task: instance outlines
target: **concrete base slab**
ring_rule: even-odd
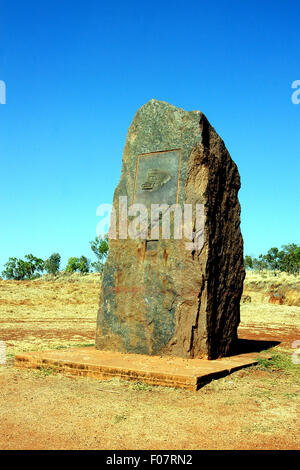
[[[257,363],[257,353],[242,354],[215,360],[195,359],[186,359],[177,357],[161,356],[151,356],[136,354],[128,354],[116,352],[98,350],[93,347],[65,349],[24,353],[15,356],[15,366],[19,368],[32,368],[36,369],[51,368],[58,372],[80,376],[92,377],[101,380],[109,380],[113,378],[135,381],[141,381],[147,384],[181,388],[191,390],[196,390],[213,379],[225,376],[237,370]]]

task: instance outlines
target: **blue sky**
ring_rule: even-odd
[[[102,203],[111,203],[114,190],[120,177],[122,153],[128,128],[137,109],[152,98],[162,100],[187,110],[202,110],[223,139],[241,174],[242,187],[239,194],[242,209],[241,222],[246,254],[258,255],[271,247],[293,242],[299,243],[300,106],[292,103],[292,82],[300,79],[299,34],[300,5],[290,0],[232,1],[137,1],[119,2],[50,0],[25,1],[0,1],[0,79],[6,82],[6,105],[0,104],[0,126],[1,190],[0,271],[9,256],[23,257],[28,252],[45,259],[53,252],[60,252],[64,266],[69,256],[85,255],[94,259],[88,242],[96,236],[96,207]]]

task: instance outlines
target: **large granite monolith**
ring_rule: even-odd
[[[223,142],[201,111],[187,112],[167,103],[152,99],[138,110],[129,129],[124,149],[120,182],[115,190],[113,204],[116,217],[116,234],[114,234],[114,217],[111,223],[111,233],[115,238],[109,240],[109,254],[104,267],[96,334],[96,345],[98,349],[158,355],[175,355],[189,358],[200,357],[211,359],[230,354],[237,340],[237,330],[240,319],[240,301],[245,273],[243,265],[243,242],[240,229],[240,205],[238,199],[240,179],[237,167],[231,158]],[[198,228],[195,207],[203,207],[202,228],[202,242],[188,249],[186,232],[181,239],[174,235],[175,215],[171,210],[171,238],[154,237],[149,228],[148,234],[135,239],[124,233],[124,219],[124,207],[120,210],[120,203],[126,197],[129,204],[143,204],[149,212],[151,204],[177,204],[182,210],[191,207],[193,233],[192,242],[196,241]],[[162,216],[153,220],[158,226],[162,224]],[[132,213],[128,220],[128,228],[132,220]],[[183,215],[183,229],[186,220]]]

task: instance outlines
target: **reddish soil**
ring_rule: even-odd
[[[54,331],[50,329],[45,330],[39,329],[28,329],[24,330],[18,329],[9,329],[1,331],[1,340],[6,342],[7,345],[10,345],[9,341],[16,340],[20,341],[30,337],[45,339],[52,339],[55,337],[56,341],[62,340],[66,340],[71,341],[75,335],[82,337],[83,342],[85,339],[87,343],[93,343],[95,338],[95,328],[91,328],[90,333],[86,331],[83,332],[79,329],[73,329],[68,328],[64,329],[56,330]]]
[[[266,398],[261,394],[265,390],[263,383],[267,380],[280,380],[280,374],[251,370],[239,371],[226,379],[221,379],[216,386],[209,384],[197,392],[156,388],[148,389],[133,389],[126,383],[101,382],[85,378],[76,379],[60,375],[40,376],[37,372],[9,368],[0,372],[1,404],[0,449],[174,449],[300,449],[297,417],[294,407],[287,407],[286,416],[280,416],[278,420],[273,412],[279,410],[278,397]],[[253,386],[258,392],[253,397]]]
[[[251,340],[264,341],[274,341],[279,342],[282,347],[286,347],[290,348],[292,343],[296,340],[300,338],[300,329],[287,327],[275,328],[269,328],[265,326],[261,327],[254,324],[247,324],[247,328],[245,327],[240,327],[238,331],[239,333],[239,338],[243,339],[243,338]]]
[[[300,449],[299,421],[300,378],[288,371],[251,367],[234,373],[204,386],[196,392],[185,390],[150,386],[140,383],[136,384],[118,380],[102,381],[86,377],[65,376],[46,369],[41,371],[16,369],[10,355],[8,365],[0,365],[0,449],[220,449]],[[7,281],[0,281],[1,299],[0,341],[6,341],[8,353],[19,352],[30,349],[48,349],[62,345],[75,347],[94,342],[96,314],[98,306],[99,283],[42,283]],[[300,337],[298,306],[293,310],[286,306],[289,323],[283,324],[281,306],[270,306],[273,320],[279,319],[283,327],[270,328],[269,322],[262,323],[263,313],[256,312],[258,323],[251,314],[239,329],[239,335],[247,352],[265,350],[273,342],[286,349],[288,358],[292,353],[291,344]]]
[[[299,395],[299,382],[295,382],[281,372],[251,368],[242,370],[222,379],[210,383],[196,392],[131,384],[123,381],[100,381],[89,378],[77,378],[28,370],[18,370],[10,364],[0,367],[0,449],[185,449],[300,449],[299,428],[299,416],[295,401]],[[240,333],[240,337],[255,340],[275,340],[287,345],[299,335],[299,331],[264,329],[263,333],[257,326],[253,330],[243,328]],[[59,338],[80,334],[80,329],[58,331],[37,330],[42,339],[55,334]],[[7,339],[21,335],[22,328],[8,331]],[[92,330],[88,342],[94,338]]]

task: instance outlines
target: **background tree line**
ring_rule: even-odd
[[[300,270],[300,246],[294,243],[290,244],[282,245],[280,250],[276,247],[270,248],[266,254],[260,254],[258,258],[252,257],[248,255],[244,257],[244,264],[246,269],[262,271],[263,270],[268,270],[273,271],[275,275],[277,271],[278,272],[286,272],[290,274],[299,274]]]
[[[31,254],[25,255],[24,260],[13,257],[10,257],[3,267],[5,268],[2,272],[2,276],[7,279],[14,280],[18,280],[35,279],[39,277],[44,273],[55,275],[60,272],[60,267],[61,257],[59,253],[53,253],[49,258],[45,260],[38,258]],[[78,257],[69,257],[65,270],[66,272],[71,273],[78,272],[82,274],[88,273],[92,271],[98,272],[102,272],[105,260],[108,253],[108,236],[104,234],[104,237],[97,237],[92,241],[90,241],[90,247],[96,257],[96,261],[92,262],[84,256]]]
[[[271,248],[266,254],[260,254],[258,258],[253,257],[246,255],[244,259],[245,269],[258,271],[269,270],[275,272],[285,272],[296,275],[300,273],[300,246],[294,243],[291,244],[283,245],[280,250],[276,247]],[[39,278],[44,272],[54,275],[60,273],[60,267],[61,257],[59,253],[54,253],[46,260],[40,259],[31,254],[26,255],[24,260],[11,257],[4,266],[5,268],[2,272],[2,276],[7,279],[20,280]],[[108,235],[101,237],[96,237],[93,241],[89,241],[91,249],[96,257],[96,261],[92,262],[84,256],[79,257],[69,257],[65,270],[68,273],[78,272],[84,274],[94,271],[101,273],[103,270],[104,263],[108,253]]]

